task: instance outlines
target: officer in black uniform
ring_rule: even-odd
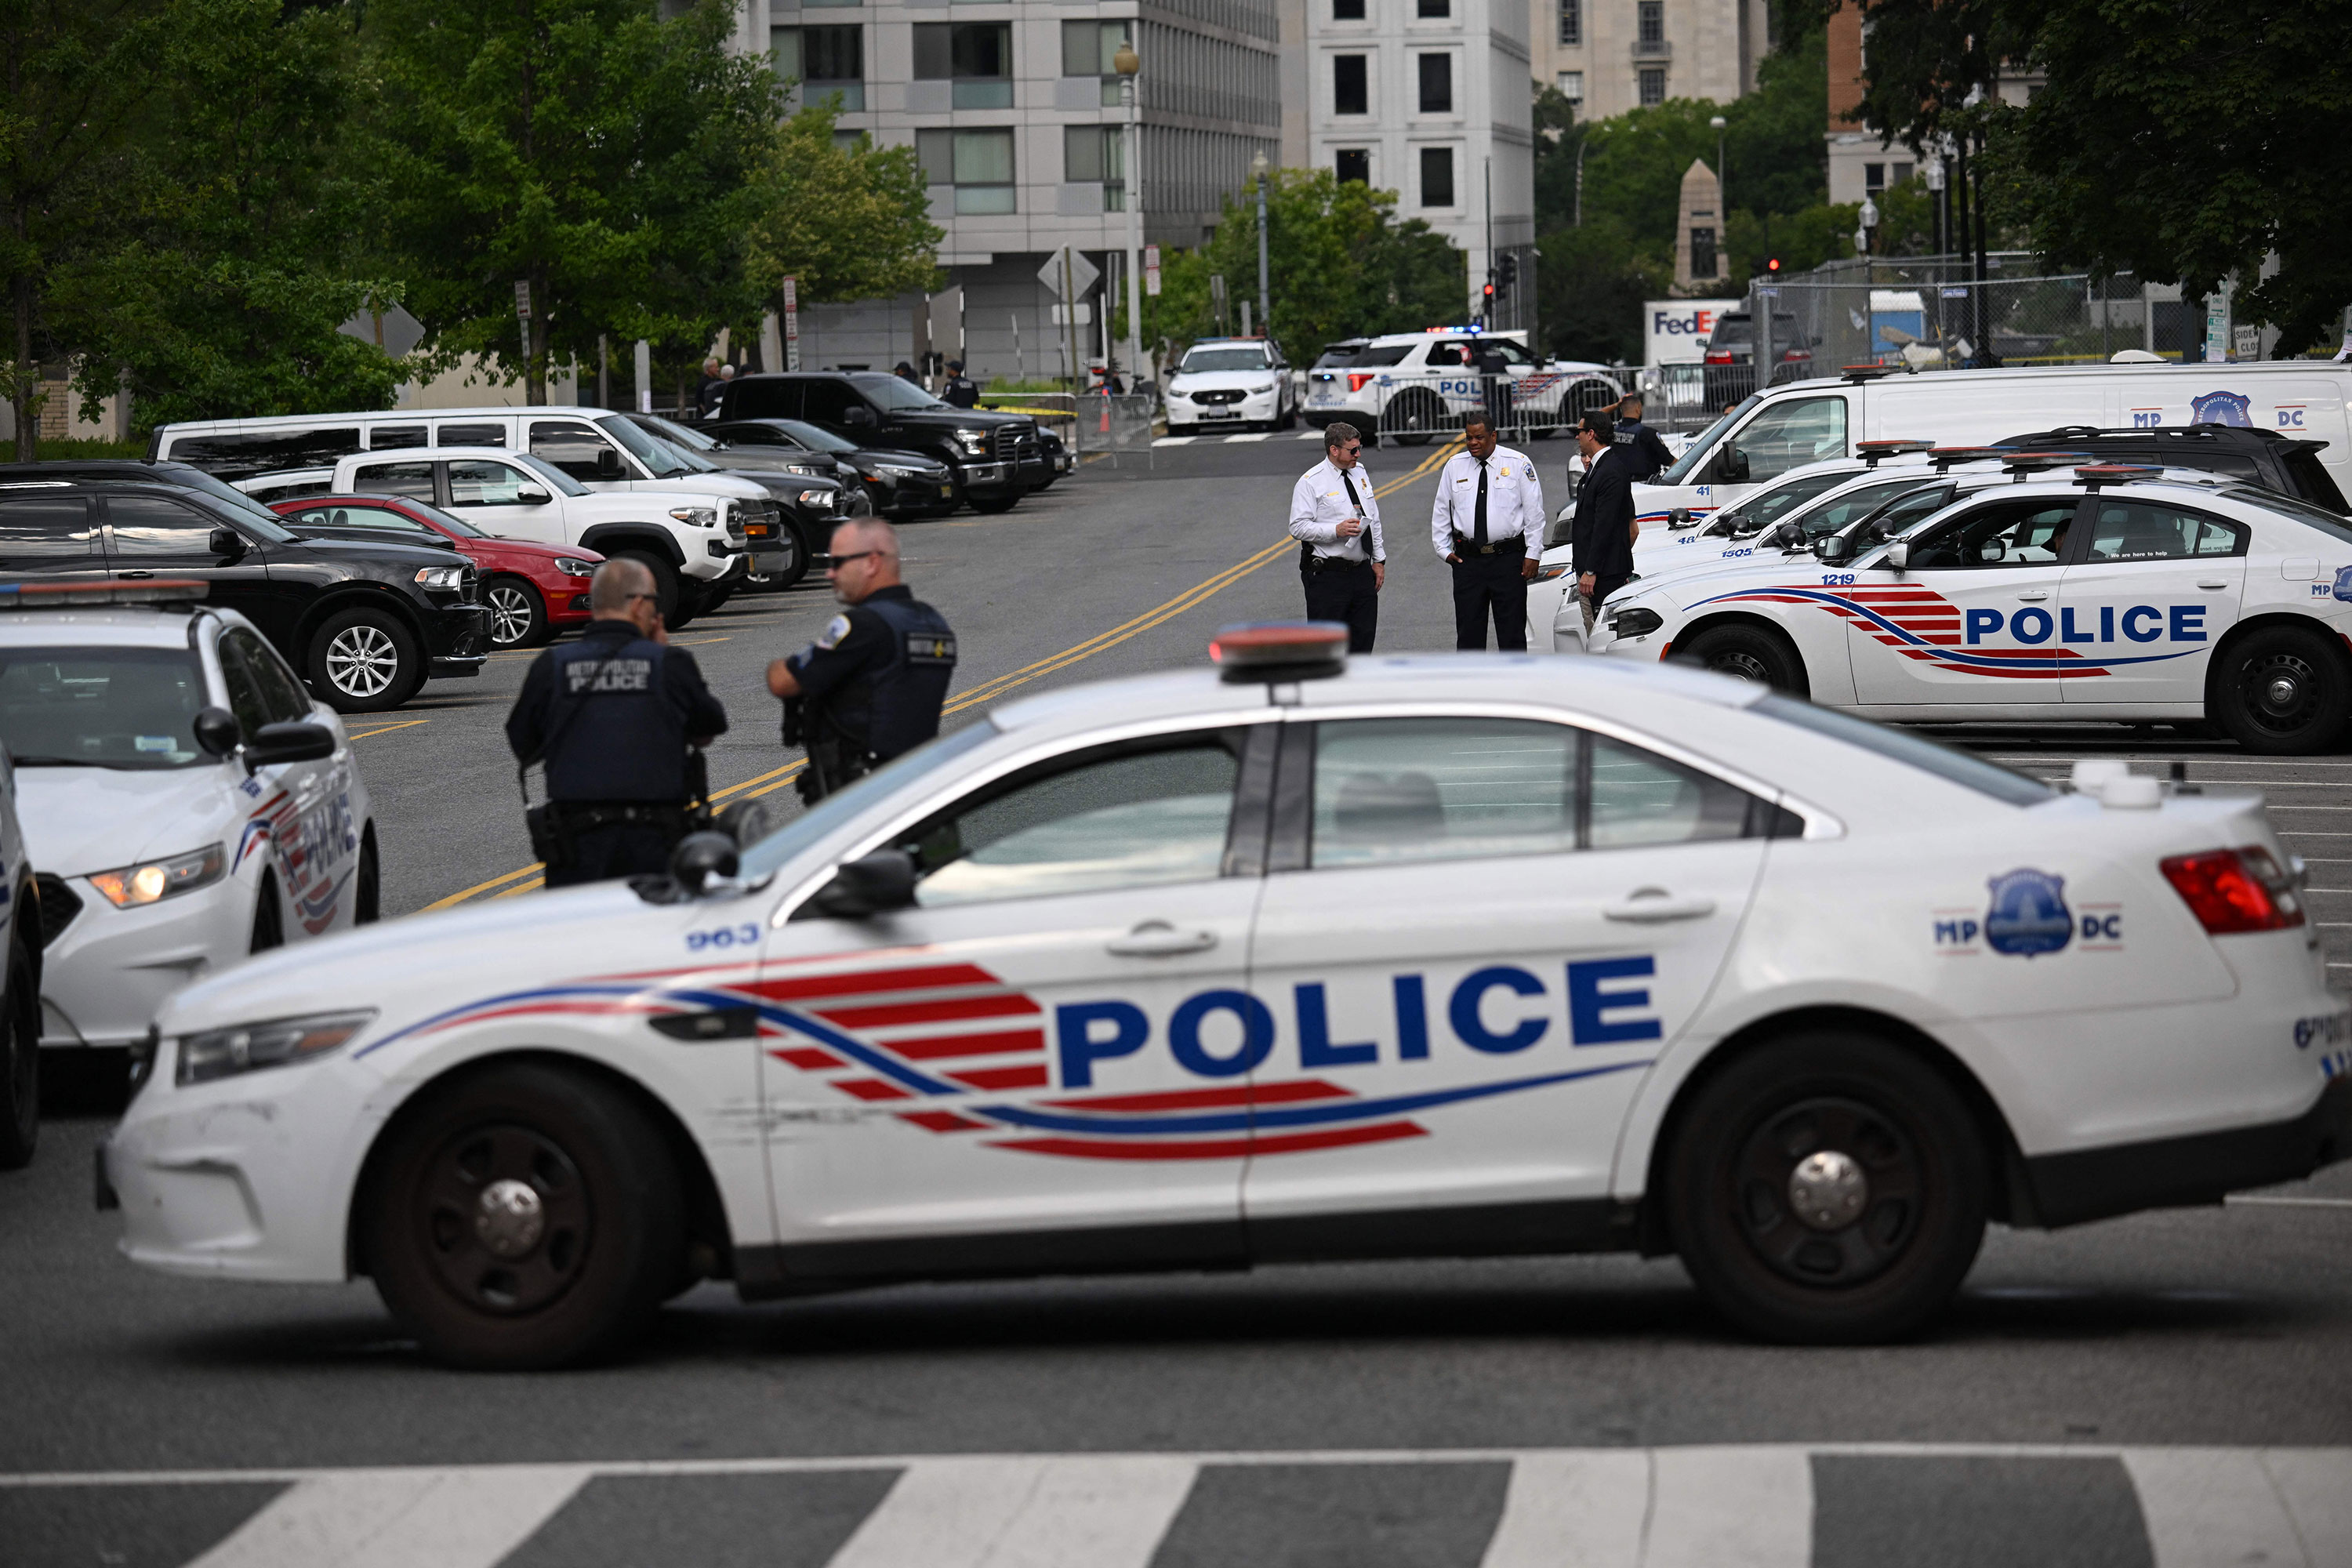
[[[947,403],[958,408],[974,408],[981,390],[978,384],[965,375],[963,362],[950,359],[946,364],[947,375],[940,395]]]
[[[576,642],[541,652],[528,671],[506,729],[521,767],[544,760],[549,803],[531,811],[533,847],[546,863],[545,884],[556,887],[664,870],[687,826],[687,807],[700,793],[698,758],[688,753],[728,730],[726,710],[705,685],[692,654],[668,645],[652,575],[641,563],[619,558],[599,564],[591,581],[592,621]]]
[[[1633,483],[1646,483],[1673,464],[1675,459],[1660,437],[1643,424],[1644,403],[1643,394],[1638,389],[1625,394],[1612,407],[1615,416],[1612,440],[1621,458],[1631,458],[1624,470]]]
[[[809,804],[938,734],[941,708],[958,660],[955,636],[937,610],[915,598],[900,578],[897,531],[884,520],[869,518],[845,521],[833,534],[828,575],[836,596],[847,608],[831,620],[811,647],[772,662],[767,674],[770,691],[785,701],[784,743],[805,745],[809,764],[795,784]]]

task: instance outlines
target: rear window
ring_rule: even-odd
[[[2314,450],[2296,450],[2284,455],[2284,465],[2299,495],[2321,507],[2340,514],[2351,511],[2341,490]]]
[[[2042,782],[1965,752],[1920,736],[1779,694],[1769,694],[1753,704],[1750,710],[1921,770],[2007,804],[2025,807],[2054,797],[2056,791]]]
[[[222,479],[235,480],[299,468],[331,467],[338,458],[360,451],[360,427],[322,427],[227,432],[175,437],[164,457],[171,460],[191,464]]]
[[[1365,345],[1359,343],[1335,343],[1328,345],[1311,368],[1322,369],[1344,366],[1353,363]]]
[[[2220,495],[2292,519],[2343,542],[2352,543],[2352,521],[2313,504],[2264,488],[2243,486],[2221,490]]]

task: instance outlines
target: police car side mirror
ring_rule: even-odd
[[[1717,482],[1725,483],[1747,482],[1751,468],[1746,454],[1734,447],[1726,447],[1715,465]]]
[[[249,768],[299,762],[321,760],[331,756],[335,749],[335,736],[325,725],[304,721],[281,721],[262,725],[246,747],[246,760]]]
[[[1802,549],[1806,542],[1801,526],[1791,521],[1779,524],[1771,530],[1769,540],[1770,545],[1786,550]]]
[[[1694,519],[1689,508],[1677,508],[1670,510],[1668,516],[1668,524],[1671,531],[1687,530],[1694,525]]]
[[[1822,537],[1815,545],[1815,552],[1819,560],[1826,564],[1841,564],[1852,559],[1854,552],[1853,541],[1843,535],[1832,534]]]
[[[193,723],[194,735],[201,750],[215,757],[226,757],[235,752],[242,739],[242,732],[237,721],[229,710],[217,707],[205,707],[195,715]]]
[[[686,835],[672,853],[669,868],[671,879],[688,897],[699,897],[712,878],[731,878],[738,872],[740,862],[736,841],[722,832],[704,831]]]
[[[839,866],[834,878],[811,897],[809,907],[814,913],[830,919],[859,920],[915,905],[916,869],[912,858],[902,850],[884,849]]]
[[[1885,565],[1898,572],[1906,570],[1908,564],[1908,542],[1902,540],[1888,544],[1883,559]]]

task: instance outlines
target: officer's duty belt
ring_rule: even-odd
[[[1523,537],[1516,535],[1480,545],[1456,531],[1453,536],[1454,553],[1465,555],[1492,555],[1510,551],[1525,554],[1525,541]]]
[[[1366,567],[1371,564],[1370,561],[1308,554],[1301,559],[1301,573],[1312,574]]]
[[[651,803],[601,803],[553,802],[567,831],[580,832],[610,826],[640,824],[668,827],[677,826],[683,819],[684,805]]]

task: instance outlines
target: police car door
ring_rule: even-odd
[[[2069,704],[2160,703],[2202,710],[2210,650],[2238,616],[2247,578],[2248,526],[2186,508],[2132,496],[2094,493],[2083,502],[2074,531],[2084,535],[2077,560],[2063,573],[2058,638],[2076,656],[2063,662],[2063,698]]]
[[[352,811],[351,754],[347,741],[326,759],[265,766],[239,783],[247,813],[230,870],[238,872],[257,852],[268,854],[286,936],[314,935],[351,921],[359,827]],[[230,707],[247,741],[266,723],[319,721],[312,700],[264,640],[241,626],[222,631],[215,647]]]
[[[1161,1263],[1237,1261],[1239,1184],[1248,1138],[1247,1079],[1273,1025],[1244,987],[1258,868],[1228,857],[1247,734],[1275,728],[1262,709],[1229,724],[1185,726],[1060,752],[978,781],[950,803],[892,826],[883,843],[904,847],[919,865],[916,908],[859,922],[802,914],[770,931],[761,988],[800,1021],[771,1045],[766,1071],[775,1200],[786,1247],[840,1239],[905,1244],[915,1255],[981,1237],[998,1266],[1082,1266],[1097,1247]]]
[[[1693,1017],[1727,954],[1760,868],[1770,811],[1741,790],[1635,739],[1581,729],[1535,710],[1463,716],[1458,706],[1424,716],[1330,716],[1286,726],[1266,888],[1253,943],[1252,988],[1278,1023],[1277,1046],[1259,1071],[1255,1144],[1243,1199],[1255,1258],[1347,1251],[1341,1215],[1378,1214],[1392,1239],[1492,1220],[1532,1237],[1593,1211],[1554,1206],[1606,1198],[1618,1131],[1643,1074]]]
[[[2027,705],[2062,700],[2056,679],[2063,662],[2075,657],[2058,638],[2063,559],[2077,498],[2043,496],[2011,499],[1997,493],[1906,542],[1908,561],[1901,572],[1883,563],[1851,571],[1820,569],[1821,603],[1846,620],[1858,702],[1867,705]]]

